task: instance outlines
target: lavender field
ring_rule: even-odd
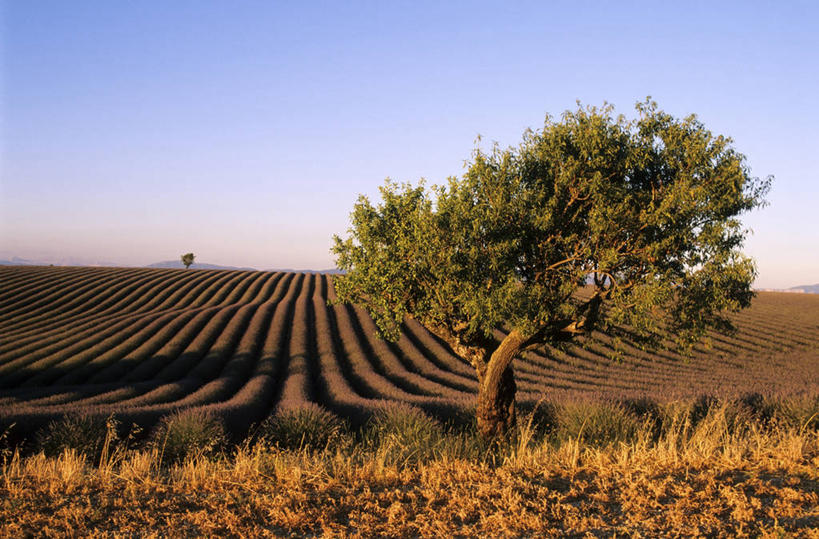
[[[332,277],[324,274],[233,271],[74,267],[0,267],[0,427],[14,423],[31,433],[55,417],[70,413],[114,414],[123,421],[150,426],[162,416],[182,408],[201,408],[221,416],[232,431],[240,433],[279,410],[314,403],[356,423],[389,400],[411,404],[439,417],[461,416],[473,405],[477,384],[474,370],[416,322],[408,319],[398,343],[378,339],[372,319],[361,309],[327,303],[334,298]],[[600,332],[560,350],[546,347],[515,361],[519,403],[540,401],[651,399],[658,402],[707,396],[729,398],[755,393],[773,397],[819,393],[819,296],[762,292],[749,309],[734,316],[738,331],[731,335],[715,333],[687,359],[669,348],[647,352],[627,340],[618,345]]]

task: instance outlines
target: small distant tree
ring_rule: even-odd
[[[181,255],[181,262],[185,265],[186,269],[188,269],[190,265],[194,262],[195,256],[193,253],[188,253]]]
[[[675,120],[649,99],[637,104],[638,118],[613,117],[613,106],[580,108],[556,121],[547,116],[543,130],[526,132],[519,147],[485,153],[477,148],[463,178],[450,178],[445,186],[399,185],[388,180],[381,190],[382,202],[376,206],[362,195],[354,206],[348,238],[333,237],[337,266],[347,272],[334,279],[339,301],[359,303],[373,316],[383,337],[397,339],[404,316],[413,316],[475,367],[479,381],[477,415],[479,431],[487,438],[503,435],[515,422],[514,358],[537,345],[566,343],[601,326],[614,333],[621,327],[647,345],[658,346],[660,332],[667,330],[687,350],[711,327],[731,328],[726,313],[749,306],[752,296],[751,284],[756,274],[754,262],[740,252],[746,233],[737,216],[763,204],[771,179],[751,178],[744,156],[732,149],[732,139],[711,134],[694,115]]]

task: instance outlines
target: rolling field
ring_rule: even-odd
[[[334,296],[331,276],[315,274],[204,270],[68,267],[0,267],[0,424],[15,423],[32,432],[53,418],[72,412],[114,413],[123,421],[149,426],[162,416],[181,408],[202,408],[222,417],[231,431],[239,434],[276,411],[312,402],[357,423],[385,401],[406,402],[442,418],[472,407],[477,385],[474,370],[416,322],[408,320],[398,343],[376,339],[374,322],[359,308],[327,304]],[[599,332],[562,350],[544,348],[515,361],[519,402],[644,398],[662,401],[710,395],[728,398],[750,393],[784,396],[819,392],[819,296],[760,292],[751,308],[733,317],[739,331],[732,335],[712,334],[710,346],[700,345],[689,360],[668,349],[647,353],[625,340],[618,360],[611,339]]]

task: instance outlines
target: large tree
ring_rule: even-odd
[[[731,327],[726,314],[750,305],[755,264],[740,252],[746,233],[737,216],[763,204],[771,179],[752,178],[743,155],[735,151],[729,138],[713,135],[693,115],[677,120],[648,100],[637,104],[637,119],[613,116],[613,107],[580,107],[557,120],[547,117],[542,130],[526,132],[518,148],[476,150],[463,176],[431,189],[388,181],[381,189],[382,201],[376,206],[362,195],[354,206],[348,238],[333,237],[337,266],[346,272],[334,279],[339,301],[365,305],[385,338],[396,339],[405,316],[413,316],[476,368],[479,384],[477,415],[479,430],[486,438],[503,434],[515,423],[514,357],[541,344],[567,342],[598,327],[623,328],[648,342],[664,328],[688,349],[712,327]]]

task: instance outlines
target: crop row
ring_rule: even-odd
[[[374,321],[358,306],[336,305],[331,276],[303,273],[102,268],[4,267],[0,268],[0,421],[36,425],[65,413],[115,414],[137,422],[149,423],[173,410],[195,406],[221,414],[234,429],[241,430],[280,410],[315,403],[351,419],[362,418],[386,401],[406,402],[439,415],[455,414],[471,406],[478,385],[473,368],[414,320],[406,320],[397,343],[377,339]],[[599,331],[561,348],[547,346],[526,353],[514,363],[520,401],[536,402],[540,399],[675,399],[708,394],[727,397],[749,392],[772,394],[816,393],[819,384],[819,296],[760,293],[751,308],[732,317],[738,329],[734,334],[713,333],[687,357],[671,348],[672,336],[668,332],[657,335],[667,347],[647,352],[623,327],[616,337]]]

